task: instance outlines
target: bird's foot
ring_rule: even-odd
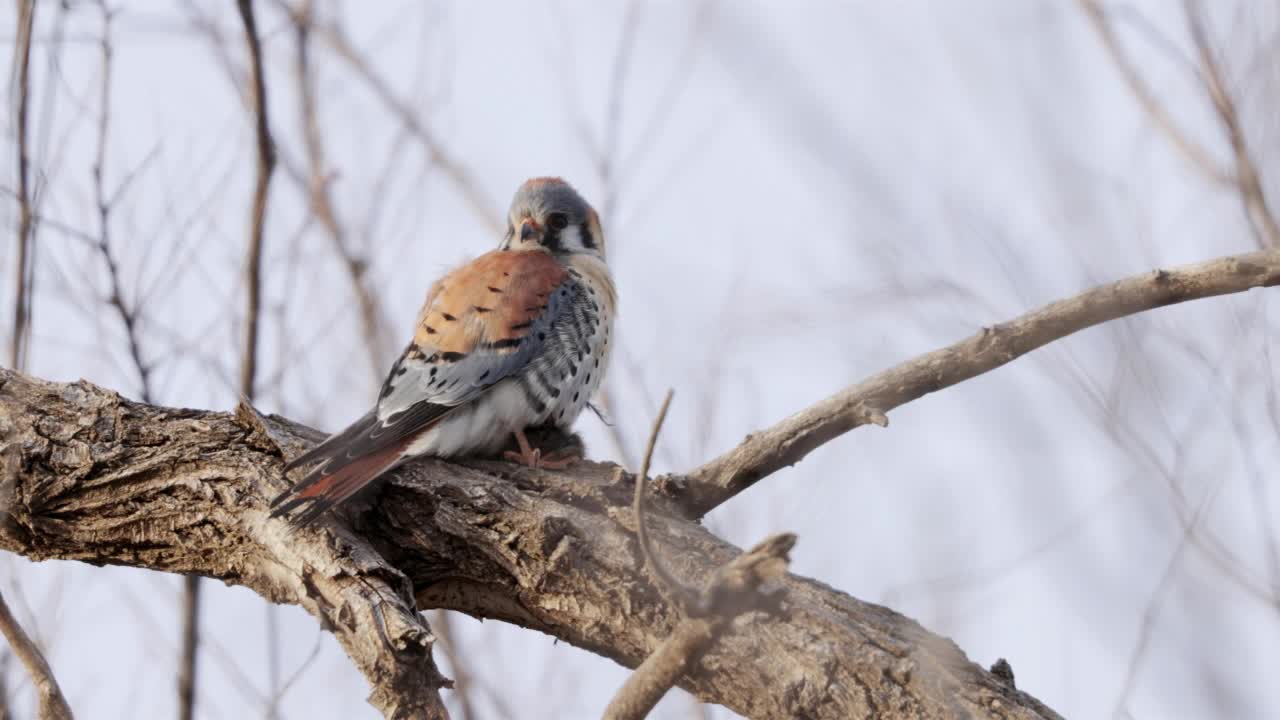
[[[556,452],[543,456],[541,449],[532,447],[525,435],[522,431],[516,431],[514,435],[520,448],[520,452],[512,451],[503,452],[504,458],[516,463],[529,467],[556,470],[563,470],[582,458],[571,451]]]

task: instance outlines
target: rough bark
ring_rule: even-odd
[[[336,636],[373,688],[371,702],[389,717],[444,717],[437,689],[447,685],[431,661],[432,635],[415,608],[446,608],[535,629],[635,668],[659,646],[681,619],[651,583],[640,562],[630,508],[631,480],[615,480],[615,466],[585,462],[555,474],[488,460],[454,464],[427,458],[393,473],[370,510],[352,512],[291,534],[284,522],[267,519],[267,499],[285,487],[281,460],[317,440],[320,434],[280,418],[262,418],[243,406],[234,413],[174,409],[138,404],[85,382],[59,385],[0,369],[0,433],[15,470],[0,479],[0,548],[37,560],[66,559],[197,574],[248,587],[270,601],[302,605]],[[969,661],[955,645],[889,609],[860,601],[810,579],[786,575],[786,614],[733,625],[679,684],[706,702],[720,703],[752,718],[1055,718],[1053,711]],[[716,570],[741,553],[659,498],[648,514],[652,539],[682,582],[703,587]]]

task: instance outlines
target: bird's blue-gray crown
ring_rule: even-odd
[[[590,254],[604,256],[603,238],[597,214],[575,189],[562,179],[554,177],[540,177],[531,179],[522,184],[515,194],[509,211],[507,231],[501,247],[505,249],[542,249],[555,255]]]

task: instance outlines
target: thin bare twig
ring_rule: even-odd
[[[243,402],[251,404],[254,399],[258,360],[259,328],[262,311],[262,270],[263,240],[270,182],[276,163],[275,145],[270,132],[265,74],[262,52],[252,0],[238,0],[237,5],[250,58],[251,98],[255,125],[256,147],[256,183],[253,195],[245,272],[247,296],[244,346],[240,371],[240,391]],[[268,651],[269,700],[265,715],[270,720],[274,720],[281,692],[278,623],[275,606],[268,603],[265,616]],[[193,576],[189,579],[189,590],[198,592],[198,579]]]
[[[1187,548],[1191,545],[1191,541],[1222,486],[1220,481],[1206,496],[1182,532],[1171,556],[1162,574],[1146,605],[1139,628],[1138,636],[1128,662],[1123,685],[1119,696],[1114,705],[1113,716],[1117,717],[1127,713],[1128,700],[1135,686],[1139,670],[1144,659],[1165,597],[1172,585]]]
[[[443,652],[449,664],[453,685],[451,694],[458,702],[460,720],[473,720],[477,717],[471,698],[472,678],[462,661],[455,639],[448,611],[441,609],[433,610],[430,625]]]
[[[775,613],[780,609],[782,590],[776,583],[785,575],[789,561],[789,553],[796,541],[794,534],[782,533],[768,538],[719,569],[699,598],[699,613],[682,621],[663,642],[630,676],[611,701],[603,714],[604,720],[642,720],[683,675],[692,670],[734,619],[744,613],[755,611]]]
[[[334,52],[365,82],[384,105],[399,118],[402,124],[425,149],[432,163],[448,177],[479,219],[496,234],[500,234],[503,227],[501,216],[480,189],[479,185],[457,158],[450,153],[443,142],[423,123],[418,115],[409,105],[399,98],[383,78],[376,73],[363,55],[358,51],[338,25],[331,23],[325,26],[323,35]]]
[[[92,169],[95,203],[98,211],[99,233],[94,243],[106,266],[110,283],[109,305],[114,308],[125,330],[130,356],[139,378],[140,395],[143,402],[152,403],[154,399],[149,366],[143,359],[138,324],[138,305],[131,306],[125,301],[118,262],[112,252],[110,231],[112,205],[105,188],[106,147],[110,124],[110,98],[113,52],[111,37],[111,26],[114,13],[106,5],[105,0],[99,0],[98,4],[102,17],[102,35],[100,39],[101,69],[97,144]]]
[[[194,720],[195,694],[198,667],[199,629],[200,578],[195,575],[186,575],[184,581],[182,611],[182,640],[178,678],[179,708],[179,720]]]
[[[696,592],[679,581],[665,566],[653,550],[645,521],[645,492],[648,481],[648,473],[658,437],[673,397],[673,391],[669,389],[665,395],[651,429],[639,472],[635,479],[633,510],[638,541],[647,570],[655,579],[660,590],[667,599],[686,611],[695,604]]]
[[[702,515],[778,470],[801,461],[810,451],[843,434],[866,423],[888,424],[884,412],[999,367],[1046,344],[1101,323],[1167,305],[1280,284],[1280,252],[1269,250],[1221,258],[1168,270],[1156,270],[1092,288],[1073,297],[1058,301],[1004,323],[989,327],[960,342],[907,361],[862,381],[764,430],[752,434],[737,447],[681,477],[667,478],[662,487],[693,515]]]
[[[14,116],[17,169],[19,224],[17,236],[16,291],[10,353],[10,366],[18,370],[25,366],[30,329],[33,271],[34,218],[30,193],[29,176],[28,111],[30,96],[30,57],[35,9],[34,0],[20,0],[17,4],[17,37],[15,42],[11,81],[11,106],[14,110]]]
[[[372,380],[375,385],[381,382],[383,373],[384,327],[382,308],[366,282],[368,260],[356,256],[349,244],[334,207],[330,191],[330,180],[319,122],[314,73],[310,59],[311,33],[314,19],[312,0],[304,0],[295,8],[280,2],[294,23],[296,42],[296,56],[295,67],[303,133],[307,157],[309,177],[307,190],[312,210],[322,225],[347,273],[360,308],[361,329]]]
[[[238,8],[244,27],[247,45],[250,53],[257,150],[257,178],[252,203],[249,247],[247,251],[246,274],[247,296],[245,342],[242,359],[240,388],[243,396],[252,401],[254,394],[254,382],[257,366],[258,328],[261,311],[261,267],[263,236],[270,180],[276,161],[274,145],[270,134],[264,69],[260,44],[251,0],[238,0]]]
[[[7,648],[0,648],[0,720],[13,720],[11,705],[9,697],[8,684],[9,665],[11,655]]]
[[[1184,0],[1184,10],[1191,35],[1199,57],[1203,82],[1229,140],[1235,160],[1235,177],[1246,213],[1262,247],[1280,248],[1280,227],[1267,202],[1259,172],[1250,152],[1235,104],[1229,93],[1220,67],[1209,43],[1200,12],[1193,0]]]
[[[1152,121],[1170,140],[1174,146],[1196,167],[1213,181],[1224,185],[1235,186],[1237,181],[1231,173],[1222,169],[1205,148],[1187,136],[1147,85],[1135,66],[1124,50],[1099,0],[1079,0],[1080,5],[1092,24],[1117,70],[1135,98]]]
[[[637,536],[646,568],[664,596],[686,617],[663,642],[635,671],[611,701],[603,716],[607,720],[639,720],[647,715],[661,698],[698,662],[736,616],[754,610],[777,611],[782,593],[778,587],[762,592],[761,586],[778,580],[785,574],[790,549],[794,546],[795,536],[790,534],[775,535],[720,568],[702,592],[683,584],[663,565],[654,551],[646,528],[645,493],[649,468],[658,437],[674,393],[668,389],[651,429],[640,471],[635,480],[633,508]]]
[[[31,682],[39,697],[37,716],[40,720],[71,720],[73,715],[58,685],[50,667],[40,650],[18,623],[9,608],[2,595],[0,595],[0,634],[4,635],[17,658],[23,663],[31,677]]]

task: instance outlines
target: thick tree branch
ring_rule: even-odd
[[[14,653],[27,669],[38,698],[37,719],[42,720],[72,720],[72,713],[45,658],[40,650],[18,623],[9,608],[4,598],[0,595],[0,634],[4,635]]]
[[[768,538],[749,551],[735,558],[717,572],[699,598],[697,614],[680,622],[661,646],[640,665],[611,701],[603,716],[607,720],[642,720],[681,677],[694,671],[703,656],[738,616],[751,611],[778,612],[782,594],[776,590],[762,590],[762,586],[777,582],[786,572],[790,553],[796,538],[791,534],[780,534]]]
[[[494,461],[472,461],[462,465],[427,459],[406,465],[390,476],[376,510],[291,533],[284,521],[268,520],[266,499],[283,488],[282,459],[319,440],[321,434],[278,418],[262,418],[243,407],[235,414],[163,408],[134,403],[85,382],[58,385],[0,369],[0,435],[17,456],[16,470],[0,483],[0,548],[34,559],[68,559],[199,574],[250,588],[271,601],[301,605],[332,631],[373,687],[372,702],[390,717],[444,717],[437,690],[445,684],[430,661],[432,638],[417,609],[446,608],[539,630],[634,668],[656,650],[684,617],[658,594],[639,561],[628,484],[613,482],[615,466],[581,462],[568,472],[552,473]],[[1053,718],[1057,715],[968,660],[958,648],[890,610],[856,600],[812,580],[786,575],[787,615],[753,622],[749,632],[728,632],[678,683],[701,698],[754,718],[933,718],[967,714],[974,717]],[[682,583],[703,586],[740,552],[656,497],[649,514],[649,532]]]
[[[242,405],[235,414],[172,409],[133,403],[87,383],[65,385],[40,382],[6,370],[0,372],[0,436],[14,457],[13,471],[0,478],[0,547],[34,559],[63,558],[98,564],[119,564],[207,576],[249,587],[270,601],[301,605],[334,634],[373,688],[370,701],[389,718],[445,718],[436,689],[447,684],[430,661],[432,636],[415,609],[408,579],[365,540],[345,527],[333,526],[290,533],[287,525],[268,520],[263,497],[287,484],[281,472],[281,450],[271,435],[272,424]],[[297,446],[318,441],[320,434],[290,425],[285,440]]]
[[[1031,351],[1076,332],[1114,319],[1173,304],[1280,284],[1280,251],[1266,250],[1165,270],[1157,270],[1096,287],[1070,298],[1057,301],[1008,322],[989,327],[960,342],[910,360],[875,375],[785,419],[774,426],[748,436],[739,446],[684,476],[659,478],[663,492],[684,507],[691,516],[701,516],[774,472],[801,461],[812,450],[867,422],[885,425],[884,412],[999,367]]]

